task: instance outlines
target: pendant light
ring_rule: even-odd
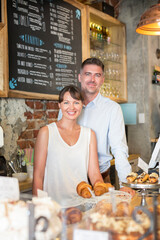
[[[141,17],[139,24],[137,26],[136,32],[140,34],[147,35],[160,35],[160,0],[159,0],[158,4],[152,6],[146,11],[145,11]]]

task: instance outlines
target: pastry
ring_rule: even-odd
[[[138,175],[137,180],[136,178],[137,182],[138,183],[143,183],[147,181],[149,177],[149,174],[148,174],[144,172],[142,174]]]
[[[149,177],[149,182],[152,183],[156,183],[158,180],[158,174],[154,172],[150,174]]]
[[[119,205],[119,209],[123,210],[122,211],[118,216],[111,215],[109,216],[105,215],[98,212],[94,212],[89,215],[89,222],[88,220],[89,226],[89,230],[104,231],[108,232],[109,234],[109,239],[116,240],[135,240],[140,239],[141,236],[147,231],[150,226],[150,220],[144,213],[137,217],[140,219],[141,224],[140,224],[136,222],[129,216],[129,212],[126,212],[126,207],[127,207],[126,203],[125,205],[121,204],[123,205]],[[151,238],[143,238],[146,240],[153,239]],[[125,214],[126,217],[124,217]],[[123,216],[122,215],[123,212]]]
[[[128,183],[131,183],[135,181],[138,175],[137,173],[131,172],[126,178]]]
[[[81,221],[82,217],[82,213],[79,209],[75,207],[71,207],[71,208],[66,209],[63,217],[64,217],[65,222],[66,220],[66,224],[73,224]]]
[[[106,216],[110,216],[112,212],[112,204],[108,202],[104,199],[100,201],[96,204],[95,208],[95,212],[97,212],[101,214],[105,214]]]
[[[131,210],[128,203],[126,202],[121,202],[117,204],[116,209],[115,216],[118,217],[130,216],[131,214]]]
[[[91,194],[89,190],[89,189],[92,190],[92,186],[87,183],[84,181],[83,181],[78,184],[76,189],[79,196],[82,196],[84,198],[91,198]]]
[[[109,183],[98,182],[94,184],[94,192],[96,196],[100,196],[105,193],[109,191],[109,187],[110,188],[114,187]]]

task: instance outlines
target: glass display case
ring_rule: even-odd
[[[104,63],[105,67],[105,81],[101,89],[101,94],[114,100],[118,102],[127,102],[127,84],[126,61],[126,56],[125,33],[125,25],[116,19],[100,11],[86,5],[87,15],[88,37],[88,47],[87,45],[88,56],[93,57],[99,58]]]

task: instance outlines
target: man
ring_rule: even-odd
[[[102,62],[98,59],[94,58],[88,58],[82,63],[80,73],[78,77],[81,84],[81,89],[83,93],[84,97],[84,105],[81,114],[78,119],[78,122],[80,125],[88,127],[95,131],[97,139],[98,154],[100,171],[105,182],[109,182],[109,174],[110,162],[114,155],[115,161],[115,165],[118,175],[120,181],[125,181],[127,176],[131,171],[131,167],[127,159],[128,155],[128,148],[126,144],[126,139],[124,125],[123,115],[119,104],[113,101],[108,98],[103,97],[99,92],[100,88],[104,81],[104,66]],[[134,195],[134,192],[131,188],[120,188]]]

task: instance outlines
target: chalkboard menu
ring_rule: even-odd
[[[82,38],[81,17],[82,19],[81,9],[63,0],[21,0],[17,1],[13,0],[9,0],[7,3],[8,25],[9,60],[9,89],[15,91],[20,91],[32,93],[49,94],[58,94],[63,87],[69,84],[78,85],[78,75],[82,59]]]

